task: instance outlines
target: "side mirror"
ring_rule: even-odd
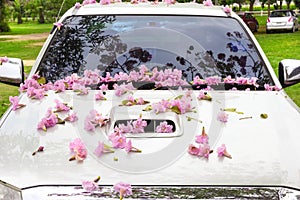
[[[300,82],[300,60],[288,59],[283,59],[279,64],[279,80],[282,86],[283,87],[287,87]]]
[[[20,83],[24,82],[24,66],[22,60],[17,58],[11,58],[4,57],[0,58],[0,82],[7,83],[13,85],[19,86],[20,84]]]

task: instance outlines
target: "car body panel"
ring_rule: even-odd
[[[101,175],[100,185],[111,186],[118,182],[123,181],[137,186],[141,185],[153,186],[158,185],[162,187],[175,186],[260,186],[286,187],[300,190],[300,154],[298,150],[300,115],[299,109],[283,90],[275,91],[208,91],[212,101],[198,100],[200,91],[195,90],[191,91],[193,111],[178,115],[171,112],[157,114],[152,111],[143,111],[147,105],[127,107],[120,105],[130,94],[117,97],[112,90],[106,91],[106,101],[94,101],[96,90],[90,90],[87,95],[79,95],[73,91],[58,92],[48,91],[46,96],[41,100],[31,99],[24,92],[20,96],[20,103],[26,106],[14,111],[11,106],[0,120],[0,151],[5,153],[0,154],[0,164],[1,180],[21,189],[24,193],[24,198],[30,199],[39,195],[44,197],[44,193],[53,194],[53,188],[46,188],[59,186],[80,187],[83,180],[91,180]],[[190,15],[228,17],[238,20],[246,31],[256,48],[270,73],[275,85],[280,89],[280,84],[270,64],[254,36],[242,20],[234,13],[229,14],[224,12],[222,7],[207,7],[193,3],[169,5],[160,3],[157,8],[149,3],[137,5],[118,3],[109,5],[86,5],[79,9],[72,8],[61,18],[60,23],[65,18],[72,15],[107,14],[133,15],[140,14]],[[152,133],[131,137],[134,146],[142,150],[141,153],[126,153],[123,149],[118,149],[112,154],[106,154],[99,158],[94,155],[94,151],[99,141],[106,141],[109,145],[108,136],[109,132],[113,130],[114,120],[119,120],[123,116],[128,116],[128,120],[134,120],[141,115],[147,119],[174,120],[176,125],[176,134],[160,136]],[[47,131],[37,130],[38,123],[45,115],[48,109],[55,107],[55,99],[72,106],[79,118],[77,122],[50,127]],[[136,98],[141,97],[152,103],[165,99],[177,98],[187,92],[183,90],[137,90],[130,93]],[[209,138],[209,144],[214,152],[206,159],[193,156],[188,153],[189,145],[194,143],[196,135],[200,134],[204,126]],[[89,132],[84,129],[85,118],[92,109],[100,110],[103,115],[109,116],[111,122],[106,126],[99,128],[94,132]],[[88,152],[87,158],[83,162],[69,161],[71,156],[69,143],[79,137],[86,145]],[[50,34],[38,56],[29,77],[33,77],[43,56],[57,29],[55,27]],[[218,120],[218,114],[227,108],[236,108],[239,112],[226,112],[229,116],[227,124]],[[232,159],[218,157],[217,150],[222,144],[226,144]],[[45,150],[32,155],[42,145]],[[58,113],[61,118],[66,117],[67,113]],[[35,190],[41,188],[45,189],[40,193]]]
[[[145,138],[146,141],[137,139],[132,142],[144,152],[140,154],[128,154],[119,150],[115,155],[106,155],[102,158],[94,157],[93,152],[98,140],[105,139],[105,127],[92,134],[83,129],[84,120],[90,109],[96,109],[109,112],[107,104],[117,105],[122,98],[100,103],[94,102],[92,93],[80,99],[72,94],[49,94],[47,101],[33,102],[24,95],[21,102],[27,106],[10,114],[5,120],[1,127],[1,151],[9,152],[1,156],[1,171],[5,171],[1,179],[20,188],[37,185],[68,184],[74,184],[98,175],[102,176],[101,183],[111,185],[120,180],[143,185],[171,185],[175,183],[186,185],[265,185],[286,186],[300,188],[299,166],[294,158],[299,157],[297,143],[292,144],[288,141],[299,141],[300,136],[296,131],[299,125],[299,111],[292,108],[286,100],[286,95],[282,92],[227,92],[211,92],[212,102],[193,100],[197,107],[197,113],[188,113],[180,116],[183,123],[184,134],[180,137],[162,138]],[[73,124],[58,125],[45,132],[36,130],[37,123],[47,110],[53,103],[56,98],[68,103],[72,99],[77,99],[70,102],[80,117],[78,121]],[[208,160],[193,157],[187,153],[188,146],[201,131],[204,125],[207,129],[211,146],[215,151],[223,142],[227,145],[233,159],[219,159],[214,152]],[[86,160],[81,163],[67,161],[70,156],[69,142],[78,137],[87,143],[89,154]],[[142,96],[147,100],[157,101],[159,96],[170,97],[175,94],[171,91],[157,91],[150,94],[146,91],[137,91],[135,97]],[[230,112],[228,123],[224,124],[217,120],[217,110],[234,107],[243,112],[243,116]],[[46,147],[44,151],[34,156],[30,155],[38,148],[38,144]],[[162,141],[169,144],[173,149],[177,146],[179,150],[174,156]],[[187,120],[186,116],[198,117],[203,123]],[[161,166],[154,163],[160,163],[170,155],[170,160]],[[259,116],[265,112],[269,117],[265,120]],[[297,121],[292,121],[282,116],[287,116]],[[114,156],[118,157],[119,161],[113,161]],[[153,148],[153,144],[158,144],[157,149]],[[239,119],[244,117],[252,117],[248,119]],[[168,117],[167,113],[161,117]],[[192,95],[197,96],[197,91]],[[275,108],[280,105],[280,110]],[[18,126],[13,125],[18,121]],[[114,95],[108,95],[108,99]],[[181,93],[175,92],[176,96]]]

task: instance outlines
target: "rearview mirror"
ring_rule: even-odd
[[[282,86],[283,87],[287,87],[300,82],[300,60],[288,59],[283,59],[279,64],[279,80]]]
[[[19,86],[20,84],[20,83],[24,82],[24,68],[22,60],[17,58],[11,58],[4,57],[0,58],[0,82],[6,83]]]

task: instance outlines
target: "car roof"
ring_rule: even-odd
[[[127,2],[123,3],[112,3],[107,5],[103,5],[99,3],[86,5],[83,6],[78,9],[73,8],[69,10],[70,11],[65,14],[70,15],[86,15],[109,14],[129,14],[137,15],[141,14],[150,15],[148,14],[159,15],[195,15],[212,16],[227,17],[228,15],[224,12],[222,7],[218,6],[205,6],[201,4],[195,3],[177,3],[173,4],[161,3],[156,3],[150,2],[144,3],[134,4]]]

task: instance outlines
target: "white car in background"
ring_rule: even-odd
[[[293,32],[298,31],[299,27],[299,21],[297,16],[295,12],[291,10],[275,10],[270,13],[270,15],[267,20],[266,27],[266,32],[269,33],[272,31],[280,31],[284,30]]]
[[[209,1],[202,4],[193,3],[153,2],[112,3],[108,2],[91,3],[86,0],[84,4],[77,4],[61,17],[55,25],[37,58],[28,77],[20,86],[21,95],[10,98],[12,105],[2,117],[0,121],[0,199],[112,199],[117,198],[140,199],[163,199],[246,198],[265,199],[292,198],[300,194],[300,154],[299,147],[300,110],[281,88],[300,82],[300,60],[282,60],[279,66],[279,81],[262,49],[246,24],[227,7],[213,6]],[[9,67],[13,62],[4,58],[0,67]],[[5,81],[16,79],[6,74]],[[16,62],[16,68],[22,68],[21,62]]]

